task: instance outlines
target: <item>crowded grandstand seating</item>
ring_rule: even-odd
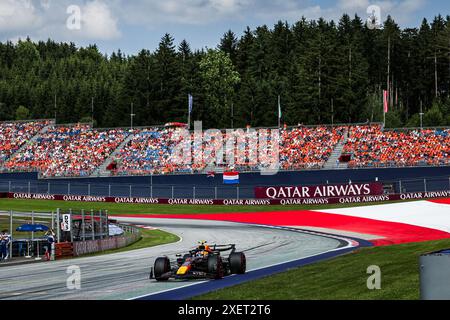
[[[226,131],[203,132],[199,140],[194,139],[194,133],[190,133],[191,143],[186,147],[192,151],[193,163],[186,163],[177,158],[175,147],[181,142],[183,130],[179,127],[157,127],[127,131],[122,129],[102,130],[92,129],[89,125],[56,126],[44,121],[33,122],[0,123],[0,167],[8,171],[39,171],[45,177],[74,177],[91,175],[116,151],[114,158],[104,168],[118,175],[133,175],[191,173],[202,173],[209,172],[215,168],[221,167],[225,170],[252,171],[272,164],[274,158],[271,154],[273,137],[269,129],[265,129],[267,134],[264,141],[269,148],[269,152],[261,154],[258,149],[260,140],[255,130],[248,133],[253,139],[240,140],[243,134],[250,132],[243,129],[234,132],[232,143],[227,145],[233,148],[235,156],[233,164],[226,163],[227,156],[224,152],[223,161],[217,158],[216,154],[206,152],[206,145],[223,146],[227,140]],[[300,125],[293,128],[284,127],[280,130],[279,157],[281,170],[322,169],[337,145],[347,140],[342,153],[349,156],[349,168],[400,166],[429,166],[450,165],[450,130],[407,130],[395,131],[383,130],[382,125],[362,125],[330,127],[324,126],[308,127]],[[37,135],[46,125],[49,129],[44,133]],[[127,142],[119,151],[118,148],[129,136]]]
[[[203,138],[200,145],[191,133],[193,164],[184,164],[173,156],[173,149],[179,139],[178,134],[180,132],[178,128],[151,128],[136,132],[133,138],[117,155],[118,167],[116,174],[122,175],[127,174],[151,174],[190,173],[203,172],[211,163],[215,167],[222,167],[229,170],[230,164],[218,159],[214,152],[205,152],[206,146],[212,144],[218,148],[226,142],[226,132],[218,132],[208,135],[208,139]],[[293,129],[283,129],[280,133],[280,167],[285,170],[293,170],[317,168],[322,168],[336,145],[343,137],[344,127],[338,127],[333,129],[326,127],[313,127],[309,128],[301,126]],[[233,145],[235,158],[232,168],[242,171],[248,171],[260,169],[260,165],[268,167],[272,164],[273,158],[270,148],[272,148],[272,133],[267,129],[266,134],[266,141],[269,151],[264,153],[258,152],[258,131],[253,131],[248,134],[249,139],[239,140],[239,133],[235,132]],[[245,135],[245,130],[241,130],[240,136]],[[225,150],[223,156],[226,160]]]
[[[337,127],[331,128],[322,126],[318,127],[304,127],[300,126],[298,128],[283,130],[281,142],[280,159],[282,169],[287,170],[312,169],[318,169],[322,168],[336,146],[342,139],[345,131],[345,127]]]
[[[171,151],[176,140],[174,137],[179,129],[173,128],[147,128],[133,131],[134,136],[128,143],[119,153],[116,159],[118,163],[117,167],[116,174],[133,174],[137,175],[144,174],[162,174],[171,173],[176,170],[175,165],[171,163],[170,159]]]
[[[51,126],[48,131],[37,138],[38,139],[28,145],[5,164],[5,168],[11,171],[21,171],[38,170],[46,177],[60,177],[85,176],[89,175],[104,162],[117,147],[123,142],[127,135],[125,131],[120,129],[101,131],[93,130],[87,125],[77,125],[73,126]]]
[[[412,166],[429,166],[450,165],[450,130],[434,130],[426,129],[421,131],[419,130],[383,131],[379,125],[373,125],[371,126],[354,126],[350,128],[350,133],[348,141],[344,148],[344,153],[351,154],[352,158],[349,163],[349,167],[386,167],[393,166],[397,167]]]
[[[51,122],[47,121],[31,121],[29,122],[6,122],[0,123],[0,165],[4,163],[28,141],[32,138],[38,133],[46,126]]]

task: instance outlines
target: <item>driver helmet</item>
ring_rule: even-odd
[[[210,247],[208,246],[206,241],[200,241],[199,244],[198,248],[199,252],[198,251],[197,256],[207,256],[211,251]]]

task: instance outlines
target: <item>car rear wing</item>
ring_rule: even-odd
[[[217,253],[231,251],[231,253],[232,253],[236,251],[236,246],[235,244],[219,245],[215,244],[209,246],[213,252]],[[202,250],[197,249],[190,250],[189,253],[192,255]],[[181,254],[177,254],[178,257],[180,257],[183,255]]]
[[[211,247],[214,252],[222,252],[231,251],[232,253],[236,251],[236,245],[234,244],[229,244],[227,245],[215,245],[211,246]]]

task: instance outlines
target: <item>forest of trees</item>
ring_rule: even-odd
[[[56,118],[58,123],[73,123],[90,120],[92,109],[96,127],[125,127],[130,125],[131,104],[135,113],[134,122],[136,126],[156,125],[175,121],[188,122],[188,93],[194,96],[193,120],[202,120],[205,127],[223,128],[253,126],[276,126],[278,122],[278,96],[280,96],[283,113],[283,122],[289,125],[308,124],[350,123],[383,120],[382,90],[390,89],[390,111],[385,118],[388,127],[419,127],[421,107],[423,109],[423,126],[450,126],[450,17],[437,16],[431,23],[424,19],[419,28],[401,29],[390,16],[380,29],[369,30],[361,18],[344,15],[338,22],[322,20],[309,21],[304,18],[292,25],[280,21],[272,29],[265,25],[252,30],[248,27],[239,39],[232,31],[225,32],[216,49],[192,50],[185,39],[179,44],[168,34],[163,36],[158,47],[154,52],[144,49],[134,56],[124,55],[120,50],[108,56],[101,53],[95,45],[79,49],[72,43],[57,43],[51,40],[34,43],[27,39],[16,43],[0,43],[0,120]]]

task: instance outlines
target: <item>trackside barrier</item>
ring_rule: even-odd
[[[149,198],[108,197],[75,196],[19,193],[7,193],[6,197],[12,199],[47,200],[62,201],[89,202],[112,203],[135,204],[150,204],[181,205],[222,205],[226,206],[239,205],[257,206],[260,205],[316,205],[339,204],[366,203],[370,203],[411,200],[419,200],[443,198],[450,198],[450,189],[443,191],[418,192],[395,194],[373,195],[323,198],[309,198],[287,199],[230,199],[221,200],[209,199],[171,199]]]
[[[62,243],[56,243],[55,246],[55,257],[57,260],[66,258],[70,258],[74,256],[74,247],[72,243],[68,242],[64,242]]]
[[[136,242],[138,240],[140,235],[137,233],[133,233],[135,234],[130,234],[122,237],[118,237],[100,240],[95,240],[76,242],[73,243],[73,256],[80,256],[93,253],[101,252],[109,250],[122,248],[127,246],[132,243]]]
[[[121,178],[107,180],[101,178],[70,180],[34,180],[30,178],[15,180],[8,180],[0,176],[0,193],[24,193],[54,195],[105,197],[153,198],[168,199],[186,198],[195,199],[255,199],[255,187],[291,186],[294,181],[301,181],[301,186],[313,186],[347,184],[350,180],[352,184],[380,182],[392,189],[394,193],[403,193],[450,190],[450,166],[423,172],[419,171],[399,170],[369,169],[362,171],[355,170],[348,172],[344,170],[325,171],[305,172],[282,173],[269,179],[266,177],[255,174],[242,174],[242,180],[240,186],[224,186],[220,175],[213,178],[207,178],[203,175],[182,176],[171,179],[168,175],[155,184],[151,177],[130,177],[128,181]],[[405,175],[405,178],[397,178],[397,175]],[[406,176],[413,175],[410,179]]]

